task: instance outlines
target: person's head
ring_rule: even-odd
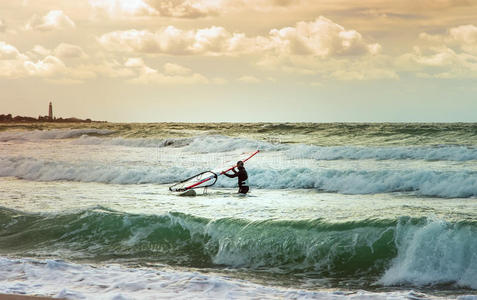
[[[243,167],[244,165],[243,161],[238,161],[237,163],[237,167]]]

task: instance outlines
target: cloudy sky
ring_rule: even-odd
[[[477,121],[477,0],[201,0],[0,0],[0,112],[34,116],[47,113],[48,102],[53,101],[56,116],[90,117],[99,120],[137,122],[172,121],[300,121],[311,122],[358,121]]]

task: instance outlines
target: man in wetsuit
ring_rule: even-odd
[[[244,165],[242,161],[238,161],[237,164],[238,172],[234,169],[232,169],[233,173],[235,173],[230,175],[226,173],[223,174],[230,178],[238,177],[238,182],[239,188],[238,193],[242,194],[246,194],[249,190],[248,181],[248,176],[247,172],[244,167]]]

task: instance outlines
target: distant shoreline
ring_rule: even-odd
[[[10,114],[0,114],[0,123],[107,123],[107,121],[95,121],[88,118],[86,119],[82,119],[74,117],[66,118],[50,118],[46,116],[40,116],[37,118],[26,116],[18,116],[18,115],[14,117]]]

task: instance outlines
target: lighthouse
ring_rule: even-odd
[[[50,121],[53,120],[53,115],[52,102],[49,102],[49,112],[48,117]]]

